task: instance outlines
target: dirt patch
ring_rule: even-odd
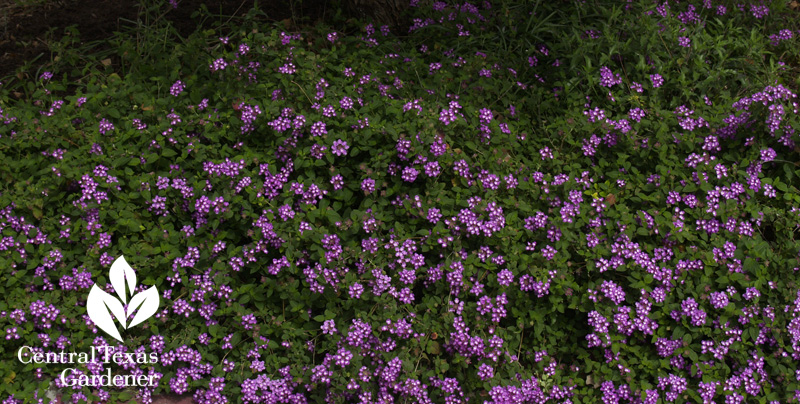
[[[52,56],[48,44],[58,40],[63,36],[67,27],[74,26],[78,29],[80,44],[98,42],[110,38],[114,31],[122,31],[132,27],[131,21],[137,21],[141,6],[139,0],[0,0],[0,81],[16,73],[19,68],[27,63],[31,64],[30,75],[35,74],[39,68],[48,64]],[[244,16],[253,6],[255,0],[179,0],[177,8],[169,10],[165,16],[184,38],[199,28],[192,15],[203,4],[215,15],[238,17]],[[325,2],[278,0],[259,3],[259,7],[268,15],[268,22],[290,19],[294,21],[312,23],[325,16]],[[107,45],[98,44],[92,51],[110,50]]]
[[[79,2],[75,0],[51,1],[42,1],[0,0],[0,47],[0,77],[5,77],[12,74],[20,67],[29,61],[35,65],[40,65],[50,61],[49,41],[62,36],[66,27],[76,25],[79,31],[81,43],[109,37],[113,32],[120,29],[120,17],[135,20],[139,8],[137,2],[121,0],[92,0]]]

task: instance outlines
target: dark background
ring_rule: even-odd
[[[20,74],[20,81],[36,74],[37,68],[48,64],[51,60],[50,45],[60,40],[65,34],[72,35],[64,29],[71,26],[77,27],[78,38],[74,38],[78,44],[85,44],[94,51],[108,50],[101,42],[109,37],[116,31],[123,31],[134,26],[143,19],[143,5],[141,0],[0,0],[0,80],[16,73],[20,67],[29,64],[28,74]],[[214,21],[208,21],[204,24],[192,16],[204,4],[211,14],[236,18],[244,16],[256,4],[267,15],[265,23],[284,21],[289,29],[324,22],[335,26],[334,18],[372,19],[379,23],[394,26],[403,23],[398,19],[408,0],[275,0],[267,1],[245,0],[179,0],[177,9],[169,9],[167,0],[151,1],[147,4],[159,6],[164,13],[164,18],[170,21],[181,36],[185,37],[200,28],[210,28]]]

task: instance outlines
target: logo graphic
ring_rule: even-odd
[[[119,322],[123,329],[131,328],[143,322],[155,314],[159,306],[160,298],[157,289],[153,286],[146,290],[134,295],[137,284],[135,272],[125,260],[122,255],[113,262],[109,272],[110,282],[119,299],[103,290],[96,283],[90,291],[87,302],[87,313],[96,326],[121,342],[124,342],[114,322],[114,317]],[[127,321],[132,315],[133,319],[127,324]]]

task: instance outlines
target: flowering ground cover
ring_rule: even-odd
[[[1,393],[2,403],[47,402],[46,392],[56,389],[70,402],[149,402],[160,394],[189,394],[199,403],[431,402],[436,403],[791,403],[800,399],[800,226],[797,87],[799,83],[796,3],[670,2],[430,2],[410,1],[411,27],[386,27],[346,20],[296,31],[262,24],[256,8],[243,21],[178,37],[166,21],[110,40],[120,59],[119,72],[90,64],[43,72],[34,80],[0,85],[0,263]],[[156,288],[161,302],[153,317],[125,330],[126,319],[137,323],[136,312],[124,306],[119,337],[100,329],[85,307],[91,289],[126,296],[126,280],[132,295]],[[104,374],[130,380],[155,380],[154,385],[87,386],[80,380],[101,380]],[[74,365],[81,352],[98,354]],[[114,269],[123,255],[130,269]]]

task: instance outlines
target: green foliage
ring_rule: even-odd
[[[163,3],[145,7],[135,27],[111,40],[122,63],[118,72],[97,65],[102,56],[78,56],[67,37],[60,45],[61,65],[54,76],[19,84],[25,99],[13,102],[9,88],[0,87],[0,258],[1,326],[9,336],[0,345],[0,394],[29,402],[61,374],[57,364],[20,364],[17,350],[66,337],[69,351],[86,351],[107,335],[93,329],[84,309],[89,284],[107,285],[110,260],[124,254],[144,286],[155,285],[163,296],[159,316],[125,332],[125,348],[160,352],[162,363],[140,367],[163,375],[158,386],[137,394],[191,393],[213,402],[214,382],[225,381],[221,393],[232,402],[256,402],[242,386],[265,377],[312,401],[354,402],[362,392],[425,401],[410,390],[415,379],[434,403],[453,395],[440,385],[451,377],[471,400],[512,401],[512,386],[556,400],[561,391],[575,402],[601,402],[609,389],[627,385],[634,401],[658,393],[660,402],[702,402],[701,383],[726,382],[759,366],[768,377],[752,376],[758,388],[746,401],[781,401],[794,394],[798,250],[798,175],[793,130],[799,122],[791,90],[797,87],[797,39],[771,44],[769,37],[787,25],[775,9],[764,19],[730,5],[724,15],[697,4],[694,23],[684,3],[665,10],[652,2],[503,2],[471,8],[442,3],[413,9],[416,25],[403,37],[369,28],[330,40],[331,28],[322,24],[298,33],[263,26],[258,8],[237,24],[227,22],[182,38],[163,17]],[[36,301],[58,308],[50,322],[32,313]],[[199,363],[163,359],[187,349],[200,356]],[[70,391],[95,401],[106,393],[87,387]],[[112,403],[131,398],[131,390],[107,389]],[[687,390],[662,385],[685,378]],[[91,283],[79,285],[80,273],[91,274]],[[775,129],[775,108],[785,108]],[[353,357],[338,364],[343,348]],[[725,292],[727,305],[711,300]],[[729,394],[718,386],[715,399]]]

